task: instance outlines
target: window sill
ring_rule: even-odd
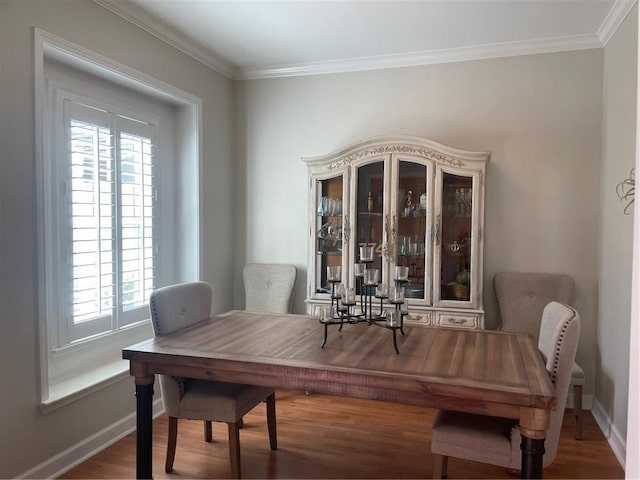
[[[49,397],[44,401],[39,404],[39,409],[42,414],[45,414],[60,408],[88,395],[92,394],[129,376],[129,362],[125,360],[117,360],[117,361],[103,365],[95,369],[56,383],[49,386]]]

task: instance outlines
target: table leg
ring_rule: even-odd
[[[141,479],[152,479],[152,409],[153,387],[154,378],[152,374],[150,377],[136,377],[136,406],[137,410],[136,455],[136,478]]]
[[[544,409],[526,408],[522,408],[520,418],[521,448],[522,453],[521,462],[521,478],[531,478],[542,479],[542,472],[543,456],[545,451],[544,444],[547,429],[549,425],[549,410]]]
[[[544,445],[544,439],[534,439],[521,435],[521,442],[522,457],[521,470],[521,478],[526,479],[542,479],[542,461],[545,450]]]

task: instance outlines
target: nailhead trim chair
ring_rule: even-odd
[[[245,310],[275,313],[289,313],[292,307],[293,295],[297,274],[296,266],[284,264],[268,264],[254,263],[245,265],[243,272],[243,277],[245,289]]]
[[[431,450],[434,456],[433,478],[446,478],[448,457],[453,457],[501,466],[515,470],[521,470],[521,437],[516,420],[442,410],[438,410],[435,416],[432,429]],[[549,427],[544,445],[543,468],[552,463],[556,456],[572,368],[580,334],[580,316],[572,307],[556,302],[550,302],[543,311],[538,346],[554,385],[557,398],[557,408],[551,411]]]
[[[160,384],[165,411],[169,417],[169,430],[165,471],[172,472],[176,447],[178,419],[204,420],[204,436],[207,443],[212,441],[212,421],[228,423],[229,449],[232,478],[240,478],[241,472],[239,433],[243,416],[260,403],[266,400],[268,430],[271,450],[277,450],[276,414],[275,409],[275,392],[272,388],[159,375]],[[169,286],[155,290],[150,296],[150,309],[155,337],[168,334],[209,318],[211,310],[212,298],[211,287],[205,282],[193,282]]]
[[[544,308],[549,302],[554,301],[570,304],[572,299],[574,288],[574,281],[570,276],[563,274],[515,272],[503,272],[494,275],[494,288],[497,298],[502,330],[523,332],[532,334],[535,339],[539,337],[541,315]],[[573,390],[573,411],[575,422],[575,439],[582,439],[582,391],[585,380],[584,370],[574,361],[572,368],[571,383]]]

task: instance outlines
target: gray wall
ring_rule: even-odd
[[[300,157],[324,154],[362,138],[380,134],[404,133],[423,136],[461,149],[493,151],[487,170],[484,299],[489,329],[495,326],[496,306],[491,280],[497,271],[565,272],[576,280],[575,304],[584,319],[578,358],[587,375],[586,394],[594,392],[598,279],[598,221],[600,186],[603,50],[587,50],[398,69],[318,76],[247,81],[240,84],[238,104],[238,159],[241,163],[236,177],[238,218],[245,220],[236,224],[236,235],[247,243],[237,254],[237,272],[245,261],[290,262],[302,269],[295,299],[295,311],[304,312],[307,236],[307,176]],[[237,294],[236,305],[243,305]]]
[[[0,127],[1,132],[0,185],[0,256],[0,476],[4,478],[18,475],[118,421],[135,410],[133,381],[129,378],[43,416],[38,411],[37,301],[34,170],[33,27],[38,27],[202,98],[203,102],[204,202],[204,270],[201,277],[214,285],[215,311],[228,310],[232,304],[232,286],[228,279],[232,274],[232,219],[228,199],[231,195],[233,88],[232,82],[129,23],[90,1],[21,1],[1,0],[0,5]]]
[[[616,185],[629,175],[630,170],[635,164],[637,49],[637,26],[638,18],[636,5],[604,49],[603,112],[603,122],[600,212],[599,279],[597,349],[593,352],[596,360],[596,373],[595,396],[601,407],[613,421],[611,435],[614,441],[627,438],[627,404],[632,263],[633,215],[623,215],[623,204],[616,194]]]

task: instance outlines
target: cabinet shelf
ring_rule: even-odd
[[[320,255],[325,253],[329,254],[342,255],[342,239],[333,239],[317,238],[317,251]]]
[[[422,221],[424,220],[426,216],[426,211],[422,209],[418,215],[411,215],[405,216],[403,215],[399,215],[399,219],[402,221],[409,221],[413,220],[418,221]]]
[[[342,255],[342,250],[319,250],[318,249],[317,254],[320,255],[340,256]]]

